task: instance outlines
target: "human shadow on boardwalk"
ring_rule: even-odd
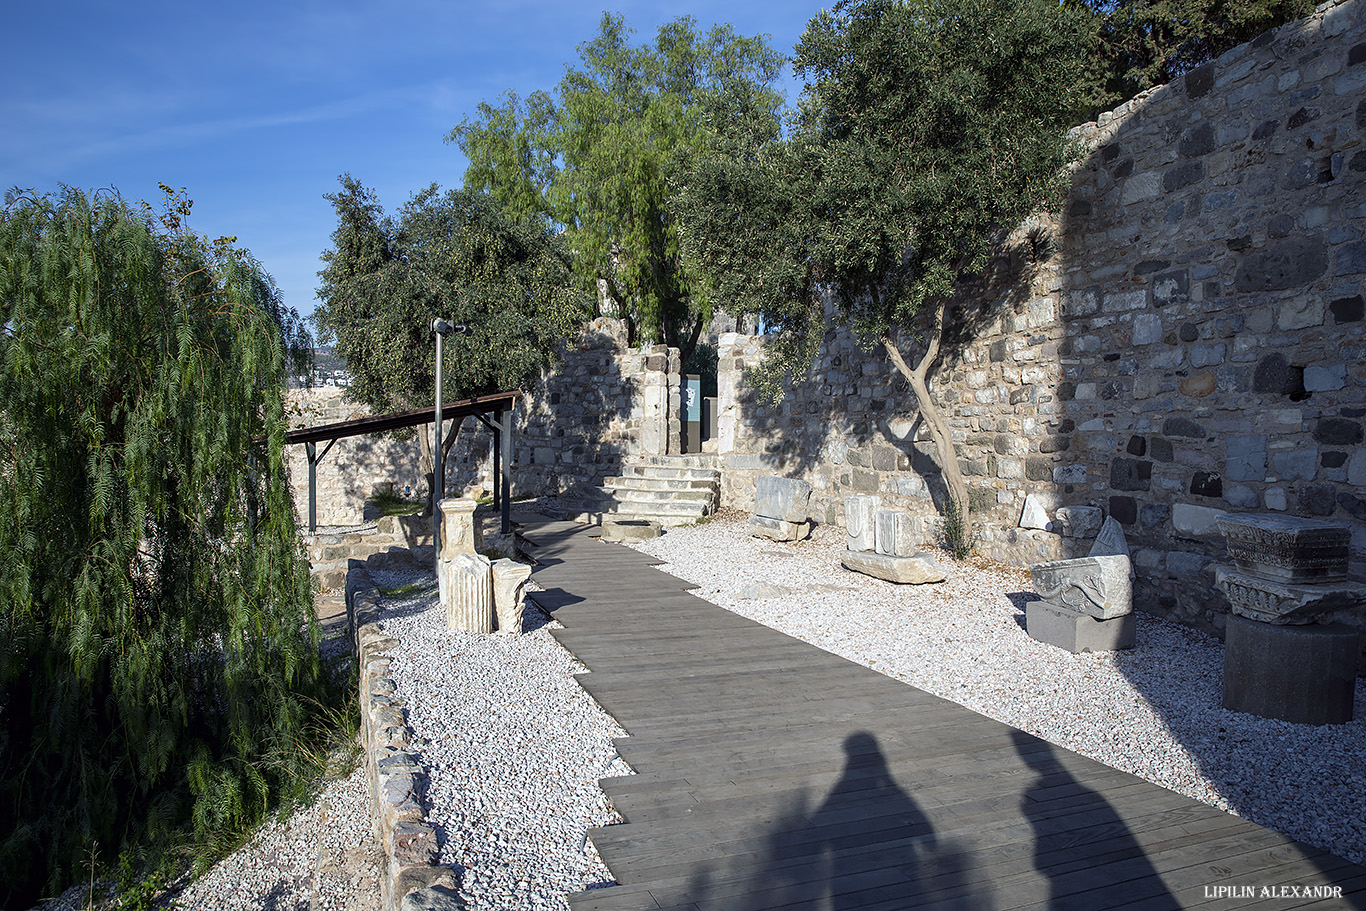
[[[1145,911],[1164,911],[1183,907],[1167,888],[1146,853],[1115,809],[1097,792],[1083,786],[1060,762],[1052,745],[1018,729],[1010,732],[1018,755],[1039,776],[1021,797],[1021,809],[1034,831],[1034,866],[1049,882],[1049,908],[1058,911],[1065,909],[1118,908],[1142,902]]]
[[[844,740],[845,764],[841,778],[814,810],[799,796],[771,829],[762,871],[748,887],[744,899],[725,905],[752,911],[773,908],[801,908],[846,910],[908,908],[970,909],[976,906],[971,899],[953,895],[971,864],[967,853],[936,837],[933,825],[909,794],[894,780],[877,740],[871,733],[857,732]]]

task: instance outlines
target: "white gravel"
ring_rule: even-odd
[[[380,626],[401,643],[393,652],[392,672],[429,779],[427,818],[442,838],[441,862],[457,868],[462,898],[469,909],[568,909],[566,894],[614,882],[586,836],[587,829],[620,821],[596,782],[601,778],[632,774],[610,741],[626,733],[575,683],[574,675],[586,669],[552,638],[542,614],[529,604],[522,636],[470,634],[447,629],[430,573],[399,575],[372,573],[382,588],[420,580],[422,589],[403,600],[386,599]]]
[[[839,527],[821,526],[807,542],[778,543],[750,536],[741,517],[725,516],[697,526],[672,529],[659,538],[631,546],[669,562],[659,569],[702,586],[694,593],[713,603],[1079,753],[1359,863],[1366,863],[1366,686],[1357,685],[1355,721],[1344,725],[1307,726],[1265,719],[1221,708],[1223,643],[1192,628],[1138,613],[1138,647],[1131,651],[1075,655],[1029,638],[1023,629],[1025,602],[1035,599],[1027,571],[978,562],[962,564],[940,557],[949,579],[934,585],[900,586],[846,570],[839,564],[845,536]]]

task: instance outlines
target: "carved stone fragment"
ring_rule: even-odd
[[[1130,562],[1127,556],[1107,555],[1048,562],[1030,565],[1030,572],[1036,591],[1044,601],[1103,620],[1125,615],[1132,611],[1132,585],[1130,577]]]

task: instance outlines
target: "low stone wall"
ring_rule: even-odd
[[[359,700],[361,716],[361,741],[376,836],[385,859],[381,880],[381,898],[383,911],[414,911],[419,908],[435,911],[457,911],[460,907],[451,868],[438,864],[439,852],[436,829],[426,821],[424,805],[426,777],[418,760],[411,752],[413,734],[406,722],[406,712],[390,673],[389,652],[398,642],[384,634],[378,624],[381,608],[381,594],[361,561],[352,561],[345,585],[347,613],[359,667]]]

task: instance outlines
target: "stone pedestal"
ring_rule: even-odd
[[[477,505],[474,500],[462,498],[448,498],[440,501],[439,506],[442,516],[442,530],[441,553],[443,558],[461,554],[475,554],[480,550],[480,531],[474,520],[474,512]]]
[[[1352,721],[1356,670],[1360,645],[1358,631],[1343,624],[1275,625],[1231,614],[1225,630],[1226,651],[1223,684],[1223,706],[1230,710],[1302,724],[1338,724]]]
[[[748,527],[752,535],[764,537],[779,541],[792,541],[803,540],[809,537],[811,533],[811,526],[810,522],[793,523],[770,517],[753,515],[750,520]]]
[[[879,554],[898,557],[910,557],[920,552],[923,534],[923,520],[901,510],[887,509],[878,509],[875,514],[875,551]]]
[[[876,550],[875,517],[882,504],[878,495],[852,495],[844,498],[847,549],[856,552],[869,552]]]
[[[946,577],[931,554],[923,554],[904,557],[865,552],[846,551],[842,557],[842,565],[847,569],[899,584],[923,584],[943,581]]]
[[[1026,606],[1026,623],[1028,635],[1038,641],[1061,648],[1073,653],[1110,651],[1134,648],[1136,622],[1132,612],[1107,619],[1098,619],[1085,612],[1047,601],[1033,601]]]
[[[531,566],[509,559],[500,559],[491,563],[493,598],[498,631],[514,635],[522,634],[522,620],[525,603],[525,587],[531,572]]]
[[[448,559],[444,557],[440,564],[442,597],[449,628],[478,633],[489,633],[493,631],[494,608],[493,601],[492,567],[490,561],[482,555],[461,553]]]

